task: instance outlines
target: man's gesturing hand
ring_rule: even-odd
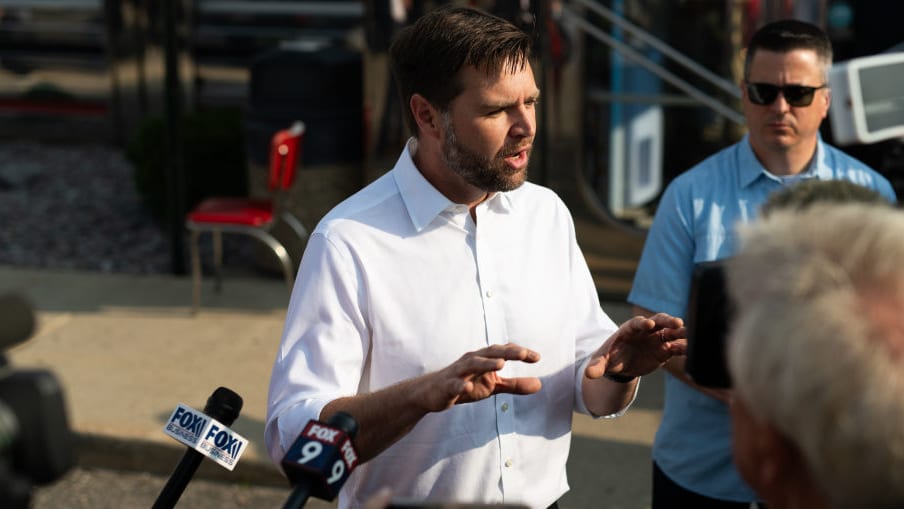
[[[592,379],[600,378],[606,373],[628,376],[642,376],[660,367],[673,356],[685,354],[687,345],[686,330],[681,319],[664,313],[659,313],[649,317],[637,316],[623,323],[613,335],[593,356],[585,372],[585,376]]]
[[[456,404],[478,401],[497,393],[530,394],[538,392],[542,386],[539,378],[530,377],[507,378],[499,376],[497,372],[502,369],[506,361],[518,361],[534,363],[540,359],[540,355],[536,352],[512,343],[502,345],[493,345],[474,352],[467,353],[452,364],[427,376],[427,382],[420,387],[426,391],[423,400],[429,412],[445,410]]]

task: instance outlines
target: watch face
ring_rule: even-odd
[[[604,373],[604,377],[610,380],[620,383],[628,383],[632,381],[637,377],[617,374]]]

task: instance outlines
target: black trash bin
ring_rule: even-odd
[[[295,120],[302,120],[307,126],[302,157],[302,168],[325,164],[361,161],[363,156],[363,81],[362,58],[360,52],[339,46],[320,47],[312,45],[282,47],[266,51],[254,60],[251,66],[248,105],[246,116],[246,135],[249,156],[254,164],[266,165],[270,138],[275,132],[288,126]]]
[[[362,181],[364,145],[363,64],[360,52],[336,45],[291,45],[265,51],[253,60],[250,71],[249,94],[245,116],[245,135],[249,173],[249,190],[253,196],[266,194],[269,148],[272,135],[297,120],[303,121],[306,127],[301,149],[300,166],[286,206],[310,232],[325,213],[359,188]],[[304,247],[284,225],[277,225],[273,233],[282,240],[297,265]],[[255,256],[261,268],[276,271],[278,266],[267,251],[259,248]]]

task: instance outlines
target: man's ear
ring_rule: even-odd
[[[786,456],[785,442],[776,429],[760,418],[755,417],[744,401],[735,395],[731,402],[730,408],[732,423],[734,461],[743,477],[758,494],[768,499],[775,489],[780,488]]]
[[[831,92],[831,88],[827,88],[825,91],[825,100],[823,113],[822,118],[826,118],[831,104],[832,96]]]
[[[441,128],[442,124],[441,114],[437,108],[425,98],[419,94],[413,94],[410,99],[409,106],[412,112],[414,118],[418,126],[419,135],[438,139],[442,137],[442,132]]]
[[[759,435],[757,441],[760,450],[763,452],[760,473],[762,483],[767,486],[773,486],[780,481],[786,472],[784,472],[789,460],[792,456],[792,452],[789,448],[790,444],[777,430],[770,425],[764,424],[759,429]]]
[[[766,424],[760,430],[761,434],[758,440],[764,459],[760,472],[761,478],[760,482],[772,493],[786,492],[789,486],[807,486],[812,484],[812,474],[800,449],[787,437],[771,425]]]

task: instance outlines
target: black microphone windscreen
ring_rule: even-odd
[[[243,406],[243,400],[237,393],[225,387],[219,387],[210,395],[204,408],[204,413],[225,425],[230,426],[238,416]]]
[[[336,413],[329,419],[328,424],[329,424],[345,432],[350,438],[354,438],[358,429],[358,423],[350,414],[341,411]]]

